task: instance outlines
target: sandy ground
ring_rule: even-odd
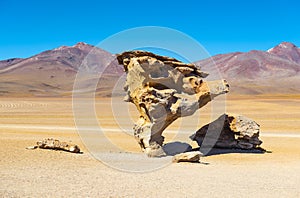
[[[225,111],[243,114],[257,121],[261,126],[261,138],[264,142],[262,146],[270,152],[264,154],[250,153],[231,153],[207,156],[201,158],[201,163],[182,163],[178,164],[166,163],[162,168],[135,173],[130,171],[135,162],[132,158],[125,157],[132,153],[142,155],[133,137],[128,134],[137,115],[133,106],[116,101],[111,105],[110,99],[97,99],[95,106],[97,119],[104,132],[106,139],[122,151],[116,152],[102,143],[99,152],[107,152],[117,158],[111,158],[109,162],[117,161],[126,169],[122,171],[114,169],[110,163],[104,164],[92,156],[88,151],[87,142],[83,142],[75,129],[74,117],[72,113],[72,103],[70,99],[54,99],[46,98],[32,99],[2,98],[0,104],[0,197],[128,197],[198,197],[202,196],[217,197],[300,197],[300,96],[294,96],[287,97],[279,96],[248,97],[242,96],[228,96]],[[218,114],[218,110],[212,110],[212,104],[199,111],[199,115],[176,121],[166,132],[166,142],[185,141],[195,146],[188,138],[197,128],[209,122],[212,114]],[[33,145],[37,140],[52,137],[65,141],[71,141],[77,144],[82,148],[83,154],[76,154],[59,151],[45,150],[26,150],[25,147]],[[83,113],[77,116],[87,120],[91,119]],[[215,109],[223,110],[223,105],[216,105]]]

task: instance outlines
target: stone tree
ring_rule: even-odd
[[[197,110],[205,105],[218,95],[227,93],[229,90],[229,85],[225,80],[211,81],[206,81],[202,80],[209,75],[201,71],[199,67],[193,64],[184,63],[174,58],[164,56],[160,56],[146,51],[128,51],[117,55],[118,62],[124,66],[124,69],[127,74],[126,82],[124,88],[127,93],[125,100],[134,104],[139,112],[140,116],[134,127],[134,135],[142,149],[150,157],[166,155],[162,148],[164,140],[162,133],[168,126],[178,118],[191,115]]]

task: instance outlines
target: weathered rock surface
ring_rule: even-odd
[[[162,148],[164,138],[162,134],[165,128],[178,118],[191,115],[198,109],[204,106],[215,97],[228,92],[229,86],[225,80],[206,82],[202,80],[208,75],[200,70],[201,69],[193,64],[187,64],[172,58],[156,55],[152,53],[143,51],[130,51],[117,55],[118,62],[123,65],[127,74],[126,83],[124,88],[127,93],[125,101],[134,103],[140,114],[140,118],[136,123],[134,127],[134,134],[142,149],[150,156],[163,156],[165,153]]]
[[[27,149],[33,149],[40,148],[45,149],[62,150],[74,153],[80,153],[80,149],[77,145],[70,143],[66,142],[62,142],[58,140],[52,138],[48,138],[37,142],[35,146],[27,147]]]
[[[200,157],[203,156],[201,152],[199,151],[190,151],[192,152],[187,152],[178,154],[173,157],[172,162],[176,163],[183,162],[200,162]]]
[[[217,139],[216,143],[215,143],[214,147],[219,148],[229,148],[250,149],[254,149],[259,147],[263,143],[259,138],[260,126],[254,121],[244,116],[240,115],[233,115],[223,114],[216,120],[206,125],[199,129],[196,133],[191,136],[191,139],[197,142],[200,147],[206,145],[203,145],[204,138],[212,138]],[[210,136],[207,132],[209,127],[209,131],[214,132],[219,131],[219,137]]]

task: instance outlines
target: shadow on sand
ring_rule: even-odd
[[[171,142],[164,145],[163,144],[163,149],[165,153],[169,156],[173,156],[177,154],[183,153],[189,151],[193,150],[192,149],[192,146],[187,143],[177,141],[175,142]]]
[[[219,155],[226,154],[236,153],[251,154],[257,154],[272,153],[272,151],[266,151],[265,149],[258,147],[260,148],[251,149],[247,150],[243,149],[231,148],[233,149],[225,148],[212,148],[205,156]],[[197,148],[192,149],[192,151],[201,151],[201,148],[199,147]]]
[[[177,141],[175,142],[171,142],[164,145],[163,144],[163,149],[168,156],[173,156],[180,153],[191,151],[201,151],[201,149],[200,147],[192,149],[192,146],[187,143]],[[243,149],[239,149],[233,148],[232,149],[226,148],[212,148],[205,156],[219,155],[224,154],[238,153],[253,154],[257,154],[272,153],[272,151],[266,151],[265,149],[258,147],[260,148],[251,149],[247,150]]]

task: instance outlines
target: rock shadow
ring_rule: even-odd
[[[258,148],[251,149],[247,149],[231,148],[213,148],[207,153],[203,155],[206,156],[221,155],[224,154],[240,153],[247,154],[257,154],[272,153],[272,151],[268,151],[262,148],[258,147]],[[201,153],[201,148],[200,147],[192,149],[192,151],[200,151]]]
[[[174,156],[174,155],[190,151],[192,151],[192,146],[190,144],[182,142],[176,141],[177,142],[173,142],[167,143],[163,145],[163,149],[167,156]]]

